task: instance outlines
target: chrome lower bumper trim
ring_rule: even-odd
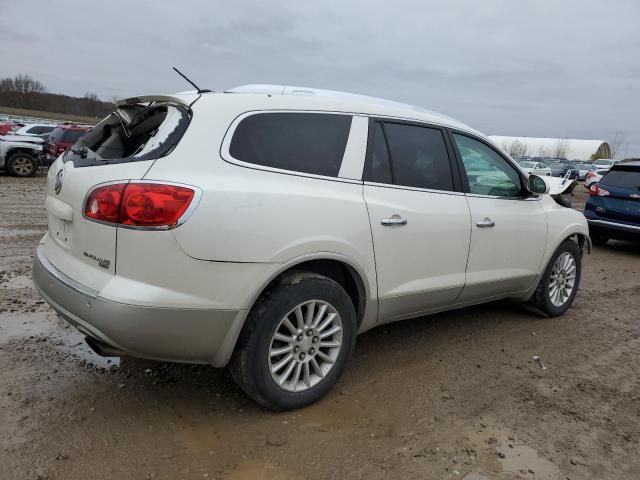
[[[588,223],[591,225],[598,227],[600,226],[613,228],[621,230],[631,231],[640,233],[640,226],[631,225],[622,223],[600,220],[595,220],[587,219]]]

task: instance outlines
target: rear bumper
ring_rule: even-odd
[[[191,363],[209,363],[217,367],[223,367],[228,361],[245,316],[245,310],[221,310],[174,308],[160,308],[120,303],[101,298],[98,292],[81,285],[55,268],[45,256],[44,247],[39,244],[33,267],[33,281],[43,297],[59,315],[86,335],[126,355],[157,360]]]
[[[634,225],[610,221],[589,218],[587,219],[591,233],[592,232],[598,232],[616,238],[628,238],[635,239],[640,238],[640,225]]]

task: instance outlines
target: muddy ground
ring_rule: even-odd
[[[173,365],[100,358],[88,350],[79,334],[58,319],[36,293],[29,276],[35,246],[46,229],[44,206],[44,177],[17,179],[0,174],[0,479],[258,479],[417,478],[627,479],[640,477],[640,245],[618,242],[598,248],[584,261],[583,283],[573,308],[561,318],[542,319],[506,301],[381,327],[358,338],[355,355],[340,384],[322,402],[300,411],[276,414],[258,408],[235,387],[227,372],[203,366]],[[531,359],[539,354],[547,368],[543,371]],[[584,201],[584,188],[577,187],[576,204]]]

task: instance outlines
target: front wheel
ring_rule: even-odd
[[[318,400],[333,387],[341,375],[354,348],[357,322],[354,306],[348,294],[338,283],[326,277],[312,273],[296,272],[284,277],[264,293],[252,310],[238,341],[230,366],[232,375],[241,389],[258,403],[272,410],[280,411],[303,407]]]
[[[33,176],[36,173],[38,166],[37,160],[33,156],[26,153],[20,152],[21,153],[16,153],[9,157],[7,161],[7,169],[10,174],[14,176],[23,177]]]
[[[533,296],[530,302],[539,310],[549,316],[556,316],[565,313],[573,302],[579,286],[581,275],[581,255],[578,245],[573,241],[569,239],[563,242],[552,256]]]

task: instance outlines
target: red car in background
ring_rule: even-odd
[[[5,122],[0,122],[0,135],[7,135],[12,131],[23,126],[24,126],[24,124],[16,123],[9,121]]]
[[[74,145],[79,138],[85,133],[91,129],[91,126],[70,124],[64,124],[58,126],[50,133],[46,150],[48,155],[55,159],[68,148]]]

